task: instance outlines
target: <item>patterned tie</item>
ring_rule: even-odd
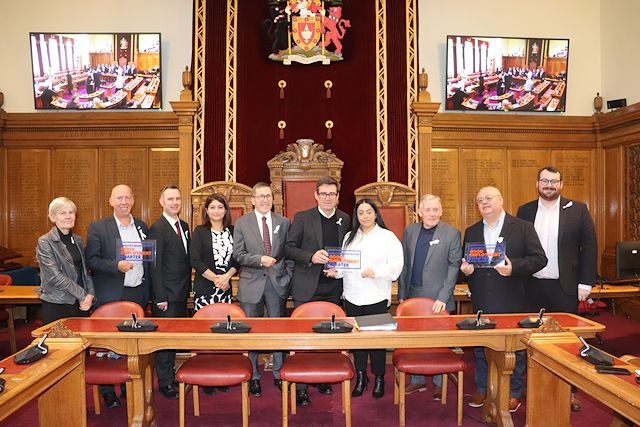
[[[180,221],[178,220],[175,224],[176,231],[178,236],[182,242],[182,233],[180,225]]]
[[[271,251],[271,243],[269,229],[266,216],[262,216],[262,228],[263,238],[265,249],[265,254],[270,257]]]

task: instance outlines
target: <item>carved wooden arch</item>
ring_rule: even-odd
[[[213,193],[219,193],[223,195],[228,202],[232,217],[234,219],[253,210],[253,207],[251,199],[252,195],[252,188],[246,185],[240,183],[229,181],[214,181],[195,188],[191,192],[191,199],[192,213],[191,226],[192,228],[201,223],[202,217],[202,211],[206,198]]]

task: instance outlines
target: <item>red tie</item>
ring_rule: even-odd
[[[181,241],[182,241],[182,234],[180,225],[180,221],[178,220],[175,224],[175,226],[177,234]]]
[[[265,254],[270,257],[271,251],[271,243],[269,229],[266,216],[262,216],[262,228],[263,238],[265,249]]]

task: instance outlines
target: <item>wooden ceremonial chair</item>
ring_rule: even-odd
[[[194,416],[200,416],[199,397],[199,386],[219,387],[224,386],[231,386],[241,384],[242,402],[242,427],[247,427],[250,413],[249,396],[249,381],[252,376],[253,370],[250,360],[246,355],[235,352],[205,352],[197,351],[196,355],[186,360],[178,370],[175,377],[179,383],[179,413],[180,427],[184,427],[185,421],[185,401],[188,390],[186,384],[193,385],[193,394]],[[242,319],[247,317],[239,305],[222,303],[215,303],[203,307],[194,314],[194,318],[226,319],[228,314],[234,319]]]
[[[237,218],[253,210],[253,206],[251,201],[252,193],[252,188],[243,184],[230,181],[214,181],[195,188],[191,192],[192,219],[191,223],[192,229],[196,226],[202,223],[202,215],[205,201],[208,196],[214,193],[220,193],[225,197],[228,203],[233,224]]]
[[[422,349],[395,349],[393,355],[393,362],[395,367],[397,381],[394,381],[394,404],[399,404],[399,426],[405,426],[405,397],[406,373],[417,375],[432,375],[443,374],[441,404],[446,404],[448,373],[457,373],[458,401],[457,424],[462,426],[463,390],[463,374],[466,366],[463,358],[448,348],[426,348]],[[431,298],[411,298],[401,302],[396,311],[396,316],[433,316],[432,306],[435,300]],[[436,315],[448,316],[450,314],[445,310]]]
[[[128,365],[128,360],[126,356],[117,359],[113,359],[106,357],[98,357],[94,354],[90,354],[86,359],[85,364],[85,382],[92,385],[94,404],[94,410],[96,414],[100,415],[100,402],[98,385],[125,384],[126,388],[127,397],[132,396],[132,390]],[[91,317],[112,318],[123,318],[130,319],[133,312],[139,319],[144,317],[144,310],[139,304],[129,301],[115,301],[103,305],[97,308],[91,315]],[[127,405],[128,424],[131,425],[133,413],[130,405]],[[91,348],[90,353],[107,350]]]
[[[353,191],[356,201],[364,198],[368,198],[375,202],[388,229],[394,232],[398,239],[402,240],[405,227],[410,224],[416,221],[415,204],[416,206],[416,191],[406,185],[395,182],[375,182],[360,187]]]
[[[274,196],[274,208],[276,212],[281,214],[292,220],[296,213],[313,207],[317,205],[314,197],[316,180],[324,176],[330,176],[340,182],[342,168],[344,163],[340,160],[329,150],[325,151],[324,146],[309,139],[300,139],[293,143],[287,145],[287,150],[278,154],[267,162],[270,172],[271,184]]]
[[[0,305],[0,320],[6,321],[7,325],[7,329],[9,337],[10,348],[11,354],[16,353],[17,349],[15,331],[14,319],[13,314],[13,310],[12,306],[8,305]],[[12,276],[5,274],[0,274],[0,286],[8,286],[12,285],[13,281]]]
[[[288,427],[288,393],[291,392],[291,413],[296,415],[296,402],[295,383],[326,384],[342,382],[342,410],[345,415],[346,426],[351,427],[350,379],[355,375],[355,370],[346,352],[334,351],[306,351],[291,353],[284,361],[280,373],[282,381],[282,427]],[[291,318],[304,317],[316,317],[328,319],[334,314],[338,317],[345,317],[344,311],[338,306],[332,303],[324,301],[315,301],[300,305],[291,313]]]

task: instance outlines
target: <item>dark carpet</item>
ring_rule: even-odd
[[[241,426],[240,387],[232,387],[230,393],[218,393],[212,397],[200,392],[201,414],[198,418],[193,415],[193,402],[191,393],[187,396],[186,424],[193,426]],[[428,381],[429,391],[406,396],[406,426],[456,426],[456,387],[449,382],[447,405],[431,399],[433,385]],[[354,427],[366,426],[370,427],[398,425],[398,409],[393,403],[393,369],[391,365],[387,366],[385,397],[375,401],[371,396],[371,388],[361,397],[352,399],[352,423]],[[344,426],[344,417],[341,411],[341,397],[339,385],[334,385],[334,395],[328,396],[319,394],[315,388],[309,388],[312,405],[298,409],[297,414],[289,417],[291,427]],[[595,344],[617,356],[625,354],[640,354],[640,322],[604,312],[593,319],[608,326],[599,342]],[[263,393],[261,397],[251,399],[251,415],[249,420],[250,426],[263,427],[281,425],[281,394],[273,384],[271,373],[265,372],[262,379]],[[590,427],[609,426],[612,419],[612,411],[583,393],[579,393],[583,406],[582,412],[572,413],[572,425]],[[112,409],[102,408],[102,415],[94,415],[91,388],[86,388],[87,398],[88,426],[99,427],[126,426],[126,405]],[[468,427],[483,426],[480,408],[472,408],[466,405],[469,395],[474,392],[473,377],[473,359],[471,349],[465,349],[465,359],[469,365],[464,378],[465,405],[463,411],[463,425]],[[165,398],[156,391],[155,396],[157,426],[178,426],[178,401]],[[3,422],[0,426],[37,426],[37,404],[33,401]],[[22,348],[31,342],[30,331],[39,325],[38,320],[27,323],[20,322],[17,326],[18,347]],[[516,427],[525,425],[526,401],[519,410],[512,415]],[[9,353],[7,332],[0,332],[0,358],[6,357]]]

